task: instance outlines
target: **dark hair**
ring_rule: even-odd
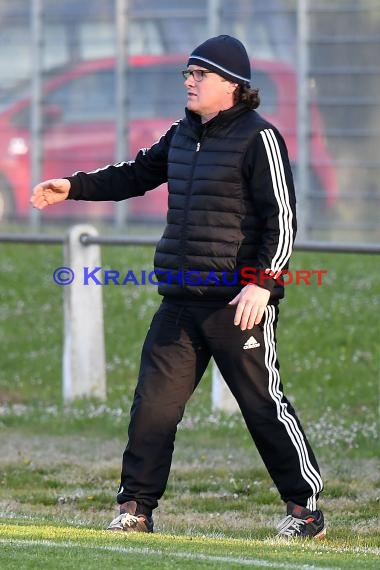
[[[234,92],[234,105],[238,103],[244,103],[249,109],[253,110],[257,108],[260,104],[259,89],[255,88],[248,87],[243,85],[238,85]]]

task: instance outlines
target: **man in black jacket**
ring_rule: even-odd
[[[324,537],[325,529],[323,516],[316,503],[323,486],[316,460],[293,408],[284,395],[279,373],[275,334],[278,317],[278,304],[284,293],[279,275],[288,265],[296,230],[294,186],[285,143],[278,131],[255,111],[259,103],[258,90],[250,88],[251,72],[247,52],[239,40],[223,35],[207,40],[194,50],[183,73],[187,95],[186,116],[172,126],[162,138],[149,149],[140,150],[134,161],[109,166],[91,173],[80,172],[68,178],[48,180],[35,187],[31,203],[38,209],[65,200],[120,200],[140,195],[168,181],[169,201],[167,225],[155,252],[155,269],[163,301],[153,319],[142,350],[140,371],[131,412],[128,442],[123,456],[121,482],[117,496],[120,513],[109,525],[110,530],[151,532],[153,528],[152,512],[165,490],[170,469],[176,431],[188,400],[213,357],[238,403],[250,433],[287,509],[287,515],[279,525],[278,535],[288,537]]]

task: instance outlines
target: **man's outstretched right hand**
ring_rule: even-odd
[[[67,199],[71,185],[68,179],[50,179],[38,184],[33,188],[33,192],[30,201],[33,206],[34,207],[40,210],[44,209],[46,206],[55,204],[63,201]]]

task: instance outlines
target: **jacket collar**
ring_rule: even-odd
[[[244,103],[238,103],[230,108],[226,110],[219,112],[216,116],[206,123],[202,124],[200,115],[197,114],[189,110],[186,106],[185,111],[186,118],[185,120],[193,130],[195,130],[197,133],[201,131],[205,128],[216,128],[229,123],[233,121],[238,117],[243,114],[249,111],[249,110]]]

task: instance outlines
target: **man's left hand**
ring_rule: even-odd
[[[236,326],[240,326],[241,330],[252,329],[254,325],[259,324],[262,319],[264,312],[269,300],[270,292],[267,290],[254,284],[250,284],[245,286],[233,300],[229,302],[229,305],[237,305],[234,319],[234,323]]]

